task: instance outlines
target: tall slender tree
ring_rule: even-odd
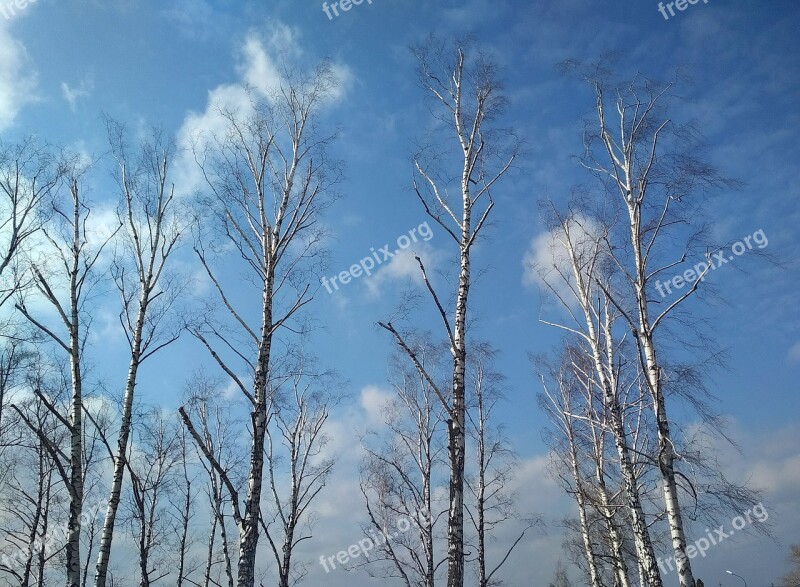
[[[366,453],[361,466],[361,489],[367,507],[368,523],[365,528],[365,536],[379,536],[402,520],[408,521],[409,531],[385,540],[379,538],[363,564],[371,576],[400,578],[407,587],[434,587],[439,569],[445,561],[435,532],[437,523],[448,511],[435,497],[434,490],[442,480],[442,470],[446,463],[445,431],[446,412],[431,385],[413,365],[409,365],[404,354],[394,353],[391,362],[391,384],[395,394],[381,409],[382,425],[379,429],[369,430],[361,442]],[[438,380],[446,379],[447,357],[442,349],[426,341],[424,334],[410,340],[422,368]]]
[[[135,391],[140,368],[147,359],[177,339],[177,330],[169,331],[167,320],[180,290],[179,284],[165,269],[179,242],[183,229],[176,210],[175,192],[169,178],[173,147],[161,132],[155,131],[150,141],[142,144],[138,153],[131,153],[125,139],[125,129],[118,123],[107,119],[107,128],[117,166],[117,180],[122,196],[119,218],[124,253],[115,260],[113,275],[124,306],[119,318],[130,348],[129,365],[125,381],[109,499],[103,526],[94,580],[95,587],[106,587],[106,583],[117,512],[121,498],[133,413]]]
[[[612,84],[603,72],[596,70],[585,76],[594,93],[596,121],[586,128],[583,165],[601,180],[605,199],[625,218],[614,241],[619,247],[607,247],[608,258],[618,270],[614,284],[597,282],[636,340],[643,379],[650,397],[656,424],[658,447],[657,461],[662,483],[665,510],[681,587],[694,587],[695,583],[687,550],[686,524],[682,513],[676,450],[667,403],[668,387],[664,356],[666,341],[659,337],[666,320],[678,315],[683,303],[697,292],[712,264],[710,260],[696,270],[694,282],[672,299],[662,301],[656,289],[658,279],[681,266],[689,254],[702,244],[703,225],[697,200],[702,190],[734,186],[701,157],[697,130],[688,125],[680,126],[668,116],[666,109],[674,83],[661,84],[639,77],[622,84]],[[670,258],[676,239],[685,245],[675,257]]]
[[[228,317],[228,326],[221,326],[212,312],[188,326],[191,333],[199,340],[249,404],[252,435],[245,495],[240,508],[238,492],[214,464],[234,502],[234,518],[239,529],[238,587],[254,587],[261,515],[267,428],[273,412],[273,389],[270,384],[272,351],[276,333],[291,327],[298,311],[310,302],[315,291],[309,269],[319,258],[322,233],[318,214],[331,200],[332,188],[341,174],[337,164],[327,157],[327,148],[336,133],[326,134],[319,125],[319,112],[336,89],[337,79],[330,65],[325,62],[307,76],[284,71],[284,78],[277,92],[265,98],[253,94],[245,112],[222,109],[219,113],[225,129],[222,135],[198,136],[194,154],[208,185],[202,207],[216,220],[215,230],[244,262],[244,273],[234,286],[223,285],[222,269],[214,265],[211,247],[198,239],[194,249]],[[251,319],[251,312],[237,304],[239,286],[245,279],[258,287],[258,320]],[[187,426],[192,424],[185,412],[181,414]],[[213,455],[203,450],[205,457],[213,463]],[[192,427],[194,440],[201,438]]]
[[[414,190],[425,211],[454,241],[458,256],[458,284],[451,297],[439,294],[428,276],[422,260],[417,256],[420,272],[440,318],[453,360],[452,379],[447,390],[426,376],[448,412],[448,446],[450,471],[448,529],[448,587],[464,587],[464,480],[466,449],[466,415],[467,329],[470,288],[472,284],[472,250],[494,207],[492,190],[511,167],[517,155],[519,145],[511,132],[500,130],[494,123],[507,104],[494,64],[477,50],[473,53],[468,43],[449,43],[432,36],[426,42],[412,49],[418,63],[418,81],[433,104],[431,110],[438,125],[435,139],[414,156]],[[401,332],[390,322],[380,323],[420,369],[417,359]]]

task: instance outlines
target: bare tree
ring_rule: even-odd
[[[203,587],[208,587],[212,584],[222,584],[219,576],[223,576],[229,587],[233,587],[235,578],[232,564],[231,547],[226,520],[226,507],[231,497],[226,497],[226,491],[220,474],[212,463],[203,456],[205,450],[213,456],[213,461],[222,471],[225,477],[233,480],[232,484],[238,488],[236,472],[245,461],[245,457],[236,441],[240,427],[230,405],[224,405],[218,400],[219,390],[222,386],[218,380],[209,377],[201,371],[193,376],[187,387],[186,407],[192,418],[200,426],[199,434],[202,440],[202,450],[197,446],[200,465],[203,469],[208,480],[205,486],[211,513],[211,522],[203,574]],[[215,567],[222,565],[222,572],[215,574]],[[218,532],[220,544],[218,552],[216,545]]]
[[[657,429],[658,450],[657,461],[662,480],[665,508],[681,587],[693,587],[695,583],[687,551],[686,524],[681,506],[676,459],[680,459],[671,430],[666,398],[669,386],[664,355],[668,343],[659,336],[667,319],[677,317],[683,303],[696,292],[712,265],[709,251],[707,261],[695,271],[695,280],[672,300],[661,301],[654,290],[658,279],[670,271],[677,271],[702,242],[703,222],[696,220],[700,206],[697,200],[702,190],[734,186],[700,156],[698,132],[689,125],[680,126],[664,112],[674,83],[660,84],[638,77],[629,82],[613,86],[602,71],[594,70],[585,76],[595,95],[597,121],[586,128],[583,165],[601,180],[607,200],[618,210],[624,221],[614,247],[607,247],[608,258],[618,270],[616,282],[600,286],[635,338],[646,389],[650,396]],[[677,240],[686,246],[673,258],[669,258]]]
[[[551,454],[560,458],[557,469],[566,468],[570,477],[557,473],[567,492],[574,496],[578,509],[579,531],[591,587],[601,587],[601,561],[591,532],[592,513],[589,484],[591,477],[585,470],[585,444],[581,437],[581,416],[583,412],[580,405],[583,399],[578,394],[578,386],[572,384],[573,374],[566,360],[559,361],[554,365],[539,359],[539,368],[543,391],[540,396],[540,405],[549,418],[555,430],[551,430],[550,438],[554,438],[551,448]]]
[[[278,92],[267,101],[253,101],[250,112],[220,111],[225,128],[224,136],[200,137],[194,153],[207,182],[209,194],[203,208],[214,216],[219,234],[244,262],[244,280],[258,287],[258,323],[249,320],[250,313],[237,306],[231,292],[242,283],[238,279],[235,288],[225,288],[219,276],[222,270],[214,267],[209,243],[196,242],[195,250],[229,317],[228,325],[224,327],[207,315],[189,326],[191,332],[209,352],[250,405],[252,438],[245,495],[240,508],[238,492],[219,466],[213,465],[231,496],[234,518],[239,530],[238,587],[253,587],[261,519],[266,431],[272,408],[272,390],[269,385],[273,339],[278,331],[291,326],[297,312],[309,303],[313,293],[308,267],[318,257],[322,230],[317,221],[320,210],[328,203],[331,190],[339,175],[334,163],[327,158],[326,149],[334,135],[325,135],[317,126],[318,111],[335,89],[336,80],[330,65],[324,64],[307,77],[287,74]],[[204,456],[213,464],[213,454],[203,450]],[[183,413],[185,424],[192,423]],[[196,442],[200,436],[192,429]]]
[[[10,422],[13,432],[14,458],[3,463],[7,478],[2,489],[3,512],[2,533],[5,541],[0,569],[9,585],[14,583],[22,587],[42,584],[41,579],[44,575],[46,566],[57,556],[56,541],[64,536],[55,536],[53,528],[60,515],[61,502],[58,498],[59,477],[45,442],[49,441],[49,446],[62,446],[66,436],[63,428],[40,398],[32,396],[14,404],[15,409],[21,410],[33,427],[28,427],[20,417]],[[60,403],[58,389],[49,389],[53,380],[47,374],[47,365],[32,363],[28,382],[49,395],[53,403]]]
[[[132,535],[135,539],[138,561],[139,587],[149,587],[172,573],[168,565],[172,548],[168,509],[173,499],[179,495],[175,490],[180,486],[175,482],[179,479],[182,455],[181,448],[182,435],[179,423],[167,419],[161,408],[154,407],[147,410],[139,422],[134,453],[126,459],[131,479],[131,488],[128,516]]]
[[[401,578],[407,587],[434,587],[436,574],[445,559],[437,549],[435,526],[448,509],[438,505],[433,493],[441,478],[441,470],[445,463],[445,443],[446,411],[429,382],[414,366],[409,367],[403,355],[397,353],[392,360],[392,386],[397,396],[381,409],[385,429],[369,431],[361,442],[366,453],[361,468],[361,490],[365,499],[369,521],[364,530],[366,536],[382,535],[402,519],[406,520],[413,532],[405,532],[386,540],[369,538],[374,547],[364,565],[372,576]],[[447,368],[444,356],[440,349],[425,341],[424,335],[413,339],[414,352],[425,372],[441,381]]]
[[[495,410],[503,398],[501,387],[504,378],[492,369],[492,363],[495,352],[486,344],[475,347],[473,367],[468,373],[468,390],[472,396],[467,415],[469,421],[468,432],[475,445],[474,475],[467,475],[466,482],[474,502],[473,508],[468,504],[466,508],[477,538],[477,553],[476,560],[479,587],[491,587],[502,583],[494,576],[503,566],[529,530],[537,524],[537,520],[530,518],[521,520],[525,527],[495,563],[490,563],[486,545],[500,526],[520,518],[516,508],[516,496],[508,487],[514,477],[516,458],[501,425],[496,421]]]
[[[550,583],[550,587],[572,587],[572,584],[566,571],[566,569],[560,560],[557,565],[555,570],[554,579],[552,583]]]
[[[31,137],[14,144],[0,144],[0,308],[12,298],[23,282],[24,271],[19,267],[20,253],[25,251],[27,242],[40,230],[47,215],[46,203],[65,170],[47,149]]]
[[[120,321],[129,343],[130,357],[122,401],[122,409],[110,491],[94,578],[94,587],[105,587],[115,524],[123,484],[137,378],[141,365],[158,351],[177,339],[177,332],[170,332],[164,324],[180,291],[180,285],[164,270],[180,239],[182,228],[176,209],[174,187],[169,181],[169,167],[173,154],[173,146],[156,130],[150,141],[142,144],[138,153],[131,154],[125,142],[125,129],[117,123],[107,119],[107,126],[114,156],[118,166],[117,178],[122,195],[122,206],[119,214],[125,253],[116,259],[113,267],[115,281],[123,303]]]
[[[202,565],[195,562],[195,558],[190,558],[193,546],[199,541],[193,536],[191,526],[195,513],[193,503],[198,493],[195,482],[198,475],[191,460],[190,441],[185,427],[181,426],[179,433],[179,444],[180,472],[177,479],[175,492],[180,494],[182,498],[179,502],[172,504],[171,515],[173,521],[171,525],[176,538],[177,546],[177,572],[176,587],[183,587],[184,583],[194,584],[191,577]]]
[[[453,373],[449,391],[444,392],[436,385],[437,394],[448,411],[448,436],[451,477],[448,523],[448,587],[462,587],[464,580],[464,486],[466,426],[465,381],[467,366],[467,345],[466,336],[470,287],[472,283],[471,258],[472,248],[485,225],[494,206],[491,190],[510,168],[517,154],[518,145],[511,134],[492,127],[493,121],[502,111],[506,103],[493,63],[481,54],[468,61],[466,45],[457,43],[452,46],[432,36],[427,42],[414,48],[420,84],[434,104],[432,111],[439,124],[442,141],[420,151],[414,158],[414,189],[427,214],[454,240],[458,249],[458,285],[451,300],[437,294],[421,260],[417,258],[424,281],[441,318],[453,360]],[[390,323],[380,324],[391,333],[398,345],[408,353],[411,360],[415,358],[403,335]],[[453,315],[450,319],[444,306],[451,303]]]
[[[98,260],[106,245],[119,229],[112,226],[107,237],[100,236],[100,244],[95,246],[89,223],[91,209],[81,193],[80,182],[82,172],[76,163],[71,162],[71,171],[63,183],[67,193],[65,198],[62,190],[52,199],[50,212],[53,218],[42,231],[50,258],[44,255],[34,257],[28,264],[33,286],[39,297],[55,311],[57,319],[52,325],[41,313],[28,305],[28,297],[20,295],[15,306],[30,323],[68,357],[70,368],[70,397],[67,415],[63,414],[40,393],[36,394],[67,429],[70,437],[68,455],[42,436],[47,449],[54,461],[69,494],[70,501],[68,526],[69,536],[66,549],[67,587],[82,587],[80,546],[81,532],[81,517],[84,495],[83,441],[84,437],[83,413],[84,351],[91,322],[86,300],[91,299],[91,291],[98,279]],[[24,420],[26,415],[16,410]]]
[[[607,293],[609,270],[606,260],[607,236],[610,229],[606,224],[592,221],[578,213],[560,215],[552,206],[550,211],[553,265],[539,268],[545,284],[558,300],[569,318],[564,322],[542,321],[560,328],[579,339],[584,346],[588,361],[581,360],[579,356],[570,358],[571,364],[588,386],[597,385],[603,396],[604,409],[618,456],[628,508],[631,516],[638,559],[643,566],[648,585],[660,587],[661,579],[637,482],[636,459],[631,450],[632,445],[624,421],[624,409],[621,399],[623,393],[621,343],[616,337],[615,326],[619,314]]]
[[[330,373],[315,373],[313,365],[301,355],[283,378],[276,373],[278,381],[273,390],[273,415],[266,431],[267,444],[266,453],[271,500],[267,514],[262,513],[262,525],[277,566],[279,587],[290,587],[300,582],[307,573],[307,565],[296,559],[296,548],[302,541],[310,539],[314,520],[310,508],[314,500],[324,488],[334,464],[334,458],[324,453],[329,439],[324,430],[331,408],[336,404],[336,395],[327,390],[336,388]],[[277,524],[278,530],[270,529]]]
[[[607,405],[607,397],[598,381],[592,365],[591,352],[578,340],[565,343],[562,353],[554,363],[543,359],[539,360],[544,393],[539,399],[555,426],[554,458],[569,472],[569,482],[557,471],[568,492],[574,496],[579,507],[579,528],[586,567],[591,583],[605,584],[607,575],[611,574],[615,585],[627,587],[630,583],[629,561],[640,565],[638,545],[632,557],[627,544],[629,535],[633,535],[634,545],[651,543],[650,527],[659,517],[649,515],[644,536],[637,539],[634,515],[629,513],[631,500],[627,493],[625,476],[630,474],[635,481],[636,499],[644,512],[644,504],[648,502],[646,472],[651,470],[648,460],[633,458],[633,470],[622,474],[617,443],[613,439],[615,407]],[[619,394],[618,402],[630,455],[645,455],[648,448],[640,446],[643,428],[642,415],[647,405],[628,394]],[[626,391],[637,390],[636,385],[630,385]],[[606,562],[610,562],[611,573],[607,573]]]

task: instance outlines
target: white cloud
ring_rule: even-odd
[[[176,189],[182,194],[190,193],[203,185],[203,177],[195,162],[192,150],[201,150],[215,137],[223,137],[229,125],[222,113],[228,111],[246,117],[254,111],[254,101],[263,100],[272,101],[284,82],[284,64],[291,67],[303,57],[303,51],[299,42],[300,34],[298,30],[279,23],[272,26],[268,35],[264,37],[254,32],[248,33],[240,44],[239,59],[236,69],[239,78],[233,82],[220,85],[209,91],[205,109],[201,112],[192,111],[187,114],[178,133],[178,145],[185,154],[176,161]],[[333,74],[338,81],[338,89],[332,93],[330,100],[335,103],[342,98],[352,82],[352,74],[346,65],[337,63],[332,65]]]
[[[522,279],[523,284],[538,286],[549,293],[557,295],[563,302],[570,305],[577,303],[572,288],[575,282],[566,243],[566,236],[560,228],[533,237],[522,259],[523,270]],[[577,214],[568,226],[569,238],[576,250],[579,263],[589,259],[596,247],[600,234],[600,226],[592,219]]]
[[[13,37],[9,31],[5,22],[0,18],[0,131],[5,130],[13,125],[18,114],[26,104],[36,101],[37,74],[32,64],[24,45]]]
[[[71,110],[74,112],[78,101],[80,99],[89,97],[94,89],[94,81],[90,76],[80,81],[77,87],[73,87],[66,81],[61,83],[61,87],[62,95],[69,105]]]
[[[251,34],[246,39],[242,48],[243,61],[238,68],[241,78],[245,84],[267,99],[271,98],[280,89],[283,79],[280,68],[280,54],[266,49],[262,40]],[[293,51],[292,47],[294,40],[292,36],[276,31],[277,35],[285,37],[287,45],[285,49],[288,53]],[[274,45],[271,41],[269,45],[271,49]]]
[[[366,415],[366,424],[376,426],[381,424],[383,420],[383,409],[392,398],[392,394],[388,391],[376,386],[368,385],[361,390],[360,399],[360,404]]]
[[[415,258],[416,254],[421,258],[426,270],[427,275],[431,280],[438,267],[441,256],[440,252],[427,244],[419,243],[412,248],[396,251],[387,264],[379,266],[379,270],[371,276],[366,278],[366,285],[370,296],[380,297],[382,288],[385,284],[409,279],[418,284],[422,285],[423,281],[419,265]]]

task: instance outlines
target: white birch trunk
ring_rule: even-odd
[[[123,408],[116,452],[113,463],[113,475],[109,499],[102,529],[95,578],[95,587],[106,587],[106,581],[117,512],[120,502],[125,471],[132,416],[135,387],[140,358],[142,335],[147,306],[147,296],[143,290],[132,340],[131,356],[123,400]]]
[[[79,287],[81,236],[81,219],[77,185],[73,185],[73,255],[70,273],[70,313],[69,346],[71,385],[70,412],[70,469],[69,492],[70,498],[68,528],[69,536],[66,548],[67,587],[81,587],[81,562],[80,549],[81,517],[84,491],[83,460],[83,415],[81,349],[79,305]]]
[[[131,181],[122,145],[112,145],[120,159],[120,174],[125,210],[121,223],[126,224],[137,277],[135,284],[139,291],[138,302],[134,317],[126,299],[123,311],[128,316],[130,352],[129,367],[125,381],[121,419],[113,465],[111,488],[100,540],[100,546],[95,571],[94,587],[106,587],[108,569],[116,519],[124,478],[133,413],[133,406],[138,374],[142,361],[149,355],[148,346],[156,340],[156,332],[145,333],[146,324],[151,316],[151,304],[168,260],[182,234],[171,215],[174,191],[167,183],[170,151],[155,140],[153,147],[153,155],[148,158],[149,167],[141,180],[155,195],[149,198],[139,193],[136,178]],[[124,272],[116,284],[125,299],[126,286]],[[139,198],[145,202],[141,209],[136,209],[136,202]],[[159,350],[177,338],[173,337],[154,350]],[[167,291],[162,291],[155,295],[172,295]],[[134,170],[134,176],[142,172]]]
[[[662,480],[665,504],[677,572],[681,587],[696,587],[688,554],[674,466],[674,452],[666,406],[660,367],[657,361],[655,344],[653,336],[646,291],[647,269],[642,253],[641,202],[633,201],[628,204],[630,223],[630,232],[636,270],[635,277],[635,289],[638,313],[639,327],[637,338],[645,360],[645,379],[651,395],[658,433],[658,462]],[[626,167],[626,180],[630,189],[632,189],[629,172]]]
[[[590,579],[592,587],[603,587],[600,578],[597,559],[594,550],[587,518],[587,508],[586,499],[582,476],[580,472],[577,450],[571,424],[568,421],[570,416],[565,414],[566,424],[567,439],[570,449],[570,462],[572,476],[575,483],[575,498],[578,506],[580,527],[583,547],[589,570]]]
[[[573,275],[576,285],[574,289],[584,317],[586,333],[584,338],[590,346],[595,375],[602,391],[605,405],[610,417],[610,427],[619,461],[627,503],[632,519],[632,526],[638,558],[642,561],[650,587],[661,587],[662,583],[639,494],[637,479],[629,449],[630,444],[624,424],[622,411],[617,394],[617,383],[615,375],[614,345],[610,312],[610,300],[606,299],[600,310],[595,310],[590,296],[593,289],[592,283],[587,281],[595,279],[594,275],[585,273],[587,267],[594,267],[594,260],[587,265],[580,260],[576,245],[571,237],[569,224],[563,222],[562,226]]]

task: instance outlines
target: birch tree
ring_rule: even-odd
[[[335,388],[337,383],[331,380],[330,373],[317,374],[307,358],[300,356],[274,391],[272,425],[266,428],[266,454],[271,501],[266,513],[262,513],[262,525],[276,564],[279,587],[289,587],[298,584],[307,574],[307,564],[297,559],[296,551],[299,544],[311,538],[314,520],[311,506],[326,484],[335,462],[333,456],[325,453],[329,438],[324,429],[332,407],[336,406],[336,396],[328,390]]]
[[[519,514],[516,509],[516,495],[508,487],[513,480],[516,458],[501,425],[496,421],[495,410],[503,398],[500,387],[503,380],[502,376],[491,368],[495,352],[487,345],[475,345],[473,367],[468,374],[470,405],[467,414],[469,435],[475,446],[473,473],[465,478],[473,502],[466,507],[477,541],[475,558],[479,587],[488,587],[501,584],[495,577],[529,530],[536,525],[538,521],[529,518],[520,520],[524,525],[523,529],[494,562],[488,554],[488,546],[495,532],[503,525],[519,519]]]
[[[594,221],[587,216],[571,213],[563,216],[551,207],[552,266],[539,267],[543,280],[568,317],[564,322],[542,321],[557,327],[578,338],[585,347],[589,361],[572,360],[573,368],[586,371],[578,374],[590,385],[596,384],[603,395],[603,402],[609,418],[608,423],[617,452],[628,507],[632,521],[638,559],[642,565],[649,585],[658,587],[662,584],[639,490],[635,458],[631,450],[632,445],[624,421],[624,410],[621,400],[621,350],[615,329],[619,314],[607,293],[609,270],[606,260],[607,236],[610,229],[603,221]]]
[[[447,508],[441,506],[434,493],[442,480],[442,470],[446,463],[446,411],[430,384],[420,371],[409,365],[402,354],[394,354],[391,363],[391,385],[396,395],[381,409],[383,425],[380,429],[368,431],[361,443],[366,453],[362,463],[360,487],[365,500],[369,522],[364,529],[366,536],[381,536],[401,519],[407,520],[410,531],[385,539],[371,540],[375,547],[363,564],[371,576],[400,578],[407,587],[433,587],[436,583],[437,573],[445,560],[435,533],[436,524],[446,514]],[[425,335],[410,339],[416,356],[425,372],[439,380],[446,380],[447,358],[441,349],[425,341]]]
[[[673,299],[661,301],[654,289],[659,278],[669,278],[701,244],[702,222],[693,219],[699,207],[697,200],[703,190],[733,186],[715,168],[701,158],[697,131],[688,125],[681,126],[667,116],[666,108],[674,83],[660,84],[639,77],[613,88],[602,74],[585,76],[594,93],[597,119],[585,132],[584,167],[600,179],[607,197],[626,220],[616,242],[623,246],[608,251],[611,260],[619,270],[619,279],[613,284],[601,285],[610,302],[626,323],[637,344],[639,360],[656,421],[658,446],[657,460],[662,482],[665,508],[679,580],[682,587],[693,587],[695,583],[687,550],[686,526],[681,503],[676,451],[667,404],[669,381],[666,374],[664,359],[666,341],[659,336],[667,319],[677,317],[683,303],[696,293],[713,263],[710,254],[694,273],[695,280]],[[672,258],[675,240],[684,244]]]
[[[195,545],[199,543],[199,539],[194,535],[192,523],[195,516],[194,502],[198,495],[196,479],[199,475],[191,458],[190,441],[188,433],[183,426],[179,425],[179,462],[180,471],[175,491],[181,499],[172,504],[171,513],[172,523],[170,524],[177,544],[177,572],[176,587],[181,587],[185,584],[195,584],[192,578],[195,572],[203,566],[191,555]]]
[[[566,361],[560,361],[556,365],[546,364],[541,359],[539,368],[547,371],[539,373],[542,383],[543,392],[539,396],[540,405],[549,418],[554,428],[551,432],[553,438],[552,453],[560,456],[569,472],[569,481],[560,475],[566,490],[574,496],[578,509],[579,531],[591,587],[601,587],[601,562],[592,537],[591,524],[592,518],[591,503],[588,486],[590,477],[585,470],[585,451],[580,435],[580,420],[576,417],[582,414],[579,404],[581,399],[575,386],[571,384],[571,372]]]
[[[47,569],[60,554],[55,541],[64,537],[53,532],[61,518],[63,502],[58,496],[59,476],[47,446],[63,446],[66,435],[64,429],[43,402],[34,395],[14,404],[14,409],[24,412],[26,419],[10,418],[9,425],[14,428],[12,441],[14,449],[14,457],[4,461],[5,480],[1,491],[4,515],[2,525],[3,544],[0,571],[8,585],[16,584],[22,587],[41,585]],[[27,381],[48,395],[53,403],[60,403],[64,396],[49,385],[54,381],[48,376],[46,363],[31,364]]]
[[[168,510],[170,504],[177,496],[179,468],[181,464],[181,437],[180,423],[167,419],[163,411],[157,407],[149,409],[141,418],[137,428],[135,453],[126,460],[131,479],[131,490],[129,494],[128,513],[129,526],[136,545],[139,587],[150,587],[171,574],[173,569],[166,563],[171,562],[172,548],[178,544],[171,544],[172,535]]]
[[[448,587],[462,587],[464,582],[464,486],[466,425],[465,382],[467,363],[467,326],[470,288],[472,284],[472,249],[488,220],[494,205],[492,190],[515,161],[518,144],[510,132],[500,130],[494,123],[506,104],[494,66],[490,60],[476,51],[474,57],[465,43],[452,45],[431,36],[427,42],[412,49],[418,63],[418,79],[427,97],[432,101],[431,112],[439,125],[429,146],[420,150],[414,157],[414,190],[425,211],[455,243],[458,253],[458,286],[447,297],[436,290],[421,259],[417,258],[421,274],[441,321],[453,359],[452,379],[447,390],[430,380],[448,412],[448,433],[450,474],[448,528]],[[389,322],[380,325],[390,332],[399,346],[406,351],[413,363],[415,358],[402,333]]]
[[[616,471],[620,466],[607,453],[612,426],[609,422],[609,410],[605,403],[605,398],[594,376],[590,355],[577,344],[565,343],[563,350],[554,360],[538,359],[543,391],[540,397],[540,403],[552,422],[551,434],[553,439],[552,452],[558,475],[566,489],[574,498],[578,507],[578,529],[586,571],[592,585],[605,585],[611,574],[615,585],[630,586],[629,558],[625,542],[628,533],[634,533],[631,516],[620,515],[621,505],[627,505],[629,500],[625,495],[625,484]],[[644,473],[637,467],[634,472],[637,489],[637,496],[641,496],[640,486],[644,484]],[[632,449],[636,450],[638,442],[637,435],[633,431],[626,436],[632,443]],[[611,572],[607,573],[606,561],[611,561]],[[650,542],[649,528],[644,540]],[[638,556],[633,558],[636,563],[640,563]]]
[[[25,258],[33,246],[48,215],[48,203],[62,176],[67,170],[53,154],[48,146],[40,144],[36,139],[29,137],[15,143],[0,142],[0,312],[0,408],[0,452],[3,442],[5,409],[20,378],[20,368],[24,368],[23,358],[31,354],[24,341],[27,333],[21,332],[14,313],[2,311],[13,304],[13,298],[20,294],[20,290],[30,285],[30,279],[25,270]]]
[[[203,587],[224,582],[229,587],[233,587],[235,579],[231,548],[232,544],[226,519],[226,512],[230,497],[226,492],[223,479],[233,480],[232,485],[238,488],[237,472],[245,461],[245,455],[236,441],[240,424],[230,406],[219,402],[219,390],[222,386],[220,381],[207,375],[203,372],[198,372],[192,378],[187,387],[186,409],[193,422],[197,422],[199,428],[198,433],[202,441],[202,448],[196,446],[200,464],[208,481],[204,484],[211,514],[210,532],[207,543],[203,573]],[[213,456],[212,462],[204,457],[205,451]],[[219,547],[217,547],[217,534],[219,534]]]
[[[56,406],[52,406],[41,393],[36,394],[67,429],[70,437],[67,454],[43,438],[69,494],[68,540],[66,550],[67,587],[81,587],[81,557],[80,553],[81,517],[84,496],[83,435],[84,352],[91,320],[87,303],[99,278],[98,261],[105,247],[119,228],[114,226],[105,234],[93,233],[90,223],[91,209],[81,191],[81,171],[76,163],[70,163],[72,172],[65,176],[63,187],[51,201],[52,221],[42,230],[50,259],[42,255],[35,255],[28,268],[34,290],[57,317],[54,321],[48,320],[44,313],[30,306],[27,296],[20,296],[14,306],[24,317],[65,355],[69,362],[70,399],[67,413],[63,415]]]
[[[47,217],[47,202],[66,170],[52,154],[49,149],[32,138],[26,138],[19,142],[8,144],[0,141],[0,309],[13,297],[25,281],[21,253],[27,250],[26,244],[38,233]]]
[[[253,587],[261,519],[266,431],[272,408],[272,390],[269,384],[274,337],[292,326],[297,313],[311,301],[314,292],[313,277],[308,270],[318,258],[323,231],[318,222],[320,211],[327,205],[340,172],[325,151],[335,134],[326,134],[318,125],[319,111],[335,90],[336,79],[329,64],[323,64],[307,77],[287,74],[275,94],[260,102],[251,94],[252,103],[243,111],[219,110],[225,134],[197,137],[195,156],[207,183],[204,209],[214,217],[216,232],[243,262],[243,272],[231,287],[223,285],[223,269],[214,265],[211,243],[198,240],[195,246],[196,254],[230,320],[223,327],[212,313],[190,324],[188,328],[226,374],[249,405],[252,427],[246,490],[240,508],[238,492],[214,464],[234,503],[233,513],[239,532],[237,587]],[[243,281],[257,287],[257,320],[250,319],[253,311],[233,295]],[[202,451],[211,464],[214,456]],[[183,415],[187,427],[192,422]]]
[[[123,484],[137,379],[141,365],[156,353],[177,339],[177,329],[169,330],[168,317],[180,291],[180,283],[166,271],[169,260],[179,243],[183,227],[176,214],[175,192],[169,178],[174,147],[160,132],[155,131],[149,141],[142,144],[138,153],[130,153],[125,140],[125,129],[119,124],[107,119],[107,127],[117,168],[117,178],[122,200],[119,216],[124,254],[116,259],[113,268],[113,276],[122,301],[120,319],[130,350],[129,364],[124,386],[120,424],[114,456],[111,486],[94,577],[95,587],[105,587],[117,513]]]

